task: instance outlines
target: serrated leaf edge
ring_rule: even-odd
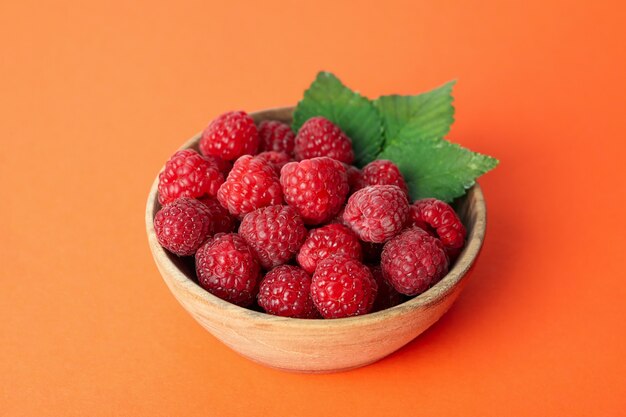
[[[387,128],[385,120],[378,104],[381,98],[409,98],[420,95],[427,94],[436,90],[448,87],[448,93],[447,95],[450,99],[450,104],[452,108],[452,112],[449,117],[448,127],[445,133],[438,137],[435,136],[431,137],[427,137],[428,139],[443,140],[450,131],[452,126],[456,120],[455,118],[456,110],[454,103],[454,95],[452,94],[453,88],[456,84],[458,80],[457,79],[453,79],[427,91],[421,93],[408,95],[392,94],[379,96],[377,99],[371,101],[381,116],[383,132],[383,143],[378,154],[382,153],[387,145],[396,142],[393,138],[388,138],[387,133]],[[430,96],[425,102],[421,104],[420,108],[424,107],[434,97]],[[396,136],[400,136],[402,130],[401,128]],[[410,121],[405,124],[408,125]]]
[[[481,158],[485,161],[486,165],[484,169],[476,169],[476,175],[473,175],[473,179],[467,181],[454,175],[452,171],[439,171],[435,174],[426,175],[419,178],[421,183],[423,179],[449,176],[458,179],[462,189],[462,192],[453,192],[450,197],[446,197],[439,195],[420,196],[420,198],[433,197],[449,202],[465,194],[465,192],[475,184],[477,179],[496,168],[500,164],[498,159],[488,155],[473,151],[456,143],[447,141],[435,146],[439,147],[444,146],[449,146],[469,152],[473,158]],[[419,188],[419,184],[415,184],[415,180],[406,178],[409,185],[413,184]],[[409,186],[409,191],[412,191],[412,187]],[[398,146],[394,142],[393,146]],[[393,161],[393,158],[386,158],[389,159]]]

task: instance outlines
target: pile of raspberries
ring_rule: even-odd
[[[258,126],[246,112],[237,111],[224,114],[212,121],[202,134],[198,152],[192,149],[179,150],[168,160],[159,176],[158,197],[161,207],[154,219],[155,232],[162,247],[179,256],[194,256],[198,283],[213,295],[243,307],[260,308],[269,314],[297,318],[337,318],[361,315],[391,307],[427,290],[444,276],[464,246],[466,230],[455,211],[446,203],[432,198],[419,200],[410,205],[407,186],[397,166],[387,160],[376,160],[359,169],[352,165],[354,158],[351,139],[337,126],[322,116],[310,118],[295,135],[287,124],[277,121],[263,121]]]

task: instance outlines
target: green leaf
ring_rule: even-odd
[[[292,128],[296,133],[305,121],[314,116],[323,116],[336,124],[351,138],[355,155],[355,163],[360,166],[372,161],[380,151],[383,142],[381,117],[371,101],[343,85],[339,79],[329,72],[320,72],[309,88],[305,91],[303,99],[299,102],[294,112]]]
[[[378,159],[388,159],[396,163],[404,176],[413,199],[433,197],[449,202],[465,193],[475,182],[476,178],[496,167],[499,161],[488,156],[473,152],[460,146],[441,139],[448,133],[454,120],[454,112],[452,91],[455,81],[451,81],[438,88],[422,94],[411,96],[390,95],[378,98],[374,103],[382,116],[385,136],[385,145],[383,151],[378,155]]]
[[[380,159],[388,159],[396,163],[404,176],[413,199],[432,197],[450,202],[455,198],[460,196],[475,183],[476,178],[496,167],[500,163],[497,159],[471,151],[460,146],[443,140],[433,140],[429,138],[416,138],[408,139],[402,134],[397,136],[398,140],[388,144],[379,156]]]
[[[452,104],[453,100],[451,92],[456,81],[451,81],[438,88],[425,93],[411,96],[390,95],[381,97],[374,101],[376,108],[380,111],[383,121],[386,143],[393,143],[401,138],[443,138],[449,131],[450,127],[454,121],[454,108]]]

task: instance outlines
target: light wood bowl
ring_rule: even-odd
[[[467,245],[449,272],[441,281],[424,293],[400,305],[386,310],[357,317],[328,320],[311,320],[277,317],[237,306],[212,295],[197,284],[192,258],[180,258],[167,252],[159,245],[153,226],[153,217],[160,207],[157,198],[158,176],[153,184],[148,197],[145,219],[150,249],[163,279],[175,297],[191,316],[215,337],[240,354],[256,362],[279,369],[301,372],[329,372],[345,370],[370,364],[394,352],[409,342],[437,321],[451,306],[466,283],[466,278],[480,252],[486,229],[486,208],[482,192],[478,184],[472,187],[465,196],[457,201],[455,206],[468,231]],[[278,120],[291,123],[293,107],[256,112],[251,114],[257,123],[263,120]],[[196,135],[181,148],[196,148],[201,135]]]

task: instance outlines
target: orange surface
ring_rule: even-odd
[[[366,7],[356,2],[319,1],[314,5],[268,1],[244,6],[221,2],[43,2],[7,2],[0,3],[0,174],[4,199],[0,207],[0,416],[184,416],[285,415],[313,416],[448,415],[513,416],[522,415],[613,416],[626,414],[625,250],[626,148],[625,7],[619,2],[534,1],[514,6],[499,2],[383,2],[384,6]],[[415,93],[456,77],[456,120],[450,139],[501,159],[501,166],[481,180],[490,210],[488,234],[482,257],[465,292],[447,315],[424,335],[378,364],[346,373],[313,376],[283,373],[249,362],[216,341],[187,315],[163,284],[149,254],[143,224],[144,203],[152,179],[171,152],[220,112],[240,108],[250,110],[295,103],[319,69],[332,70],[349,85],[371,96],[388,93]]]

